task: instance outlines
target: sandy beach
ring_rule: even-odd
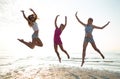
[[[116,72],[112,72],[104,70],[87,69],[83,68],[75,67],[70,67],[58,66],[60,65],[56,66],[52,65],[51,66],[37,67],[30,67],[22,68],[15,70],[11,70],[10,72],[4,73],[0,75],[0,79],[120,79],[120,73]]]

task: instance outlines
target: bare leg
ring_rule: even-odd
[[[85,57],[86,55],[86,48],[88,44],[88,42],[84,42],[83,47],[82,59],[81,68],[83,66]]]
[[[43,45],[42,41],[38,38],[35,38],[35,45],[40,46],[42,47]]]
[[[23,39],[18,39],[18,40],[28,46],[29,48],[33,49],[35,46],[33,43],[24,41]]]
[[[54,44],[54,49],[56,53],[60,63],[61,63],[61,59],[59,54],[57,45]]]
[[[95,42],[92,42],[91,44],[94,49],[101,55],[103,59],[105,58],[103,54],[101,52],[96,46]]]
[[[62,44],[60,45],[59,45],[62,51],[67,55],[68,59],[70,59],[70,57],[66,50],[65,51]]]

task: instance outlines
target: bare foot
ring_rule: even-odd
[[[59,62],[61,63],[61,58],[59,58]]]
[[[105,59],[104,55],[102,58]]]
[[[103,54],[102,53],[101,55],[104,60],[105,58]]]
[[[24,42],[24,40],[22,39],[17,39],[21,42]]]
[[[18,40],[27,46],[32,49],[34,48],[34,46],[30,41],[29,43],[24,41],[23,39],[18,39]]]
[[[71,56],[67,55],[68,59],[70,59],[70,57]]]
[[[84,63],[84,61],[82,61],[81,66],[82,67]]]

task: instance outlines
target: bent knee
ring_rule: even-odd
[[[29,48],[34,49],[35,46],[34,45]]]
[[[41,44],[38,45],[42,47],[43,47],[43,46],[42,42]]]
[[[42,47],[43,47],[43,44],[39,45]]]

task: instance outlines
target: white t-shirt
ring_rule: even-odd
[[[34,31],[38,31],[39,29],[38,30],[38,25],[35,21],[32,27]]]

